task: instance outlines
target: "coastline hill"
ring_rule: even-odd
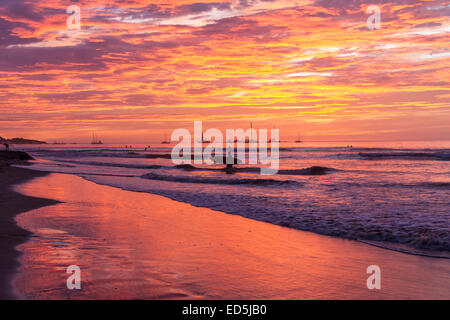
[[[47,143],[42,141],[36,140],[20,138],[17,138],[7,139],[0,136],[0,144],[6,143],[11,144],[45,144]]]

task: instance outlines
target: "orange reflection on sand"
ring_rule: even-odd
[[[101,186],[72,175],[51,174],[18,187],[19,191],[28,195],[53,198],[63,203],[42,208],[20,215],[17,219],[20,225],[37,235],[19,248],[24,252],[20,273],[15,280],[15,286],[22,297],[33,299],[166,299],[177,298],[200,299],[206,298],[239,299],[406,298],[450,298],[450,264],[447,260],[431,259],[392,252],[354,242],[281,227],[178,202],[156,195],[126,191],[107,186]],[[373,264],[380,265],[382,272],[382,291],[371,291],[366,288],[366,267]],[[82,271],[82,290],[67,290],[65,269],[70,265],[79,265]]]

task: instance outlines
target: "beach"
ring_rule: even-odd
[[[224,303],[207,300],[327,300],[450,300],[450,77],[448,41],[450,1],[290,1],[284,0],[60,1],[4,0],[0,2],[0,110],[0,300],[179,300],[160,310],[169,318],[194,317],[195,312],[181,312],[176,305],[217,307],[216,320]],[[268,318],[290,318],[309,303],[291,303],[290,316],[282,317],[275,309],[249,314],[256,310],[245,305],[237,316]],[[337,307],[324,308],[313,303],[314,312],[328,309],[336,315]]]
[[[300,146],[289,143],[283,144],[280,150],[281,165],[276,175],[260,175],[262,166],[253,164],[238,165],[233,168],[234,174],[224,174],[223,166],[199,164],[175,165],[171,159],[171,147],[166,145],[153,145],[150,151],[141,144],[127,149],[117,143],[104,146],[80,145],[51,145],[45,147],[27,146],[25,150],[35,159],[32,163],[32,169],[60,173],[71,173],[96,183],[128,190],[156,194],[193,205],[286,227],[347,239],[375,242],[384,247],[404,250],[413,254],[437,255],[450,254],[450,219],[448,191],[450,186],[450,152],[450,141],[432,142],[365,143],[356,144],[350,149],[335,143],[305,143]]]
[[[13,167],[8,167],[4,162],[0,167],[0,213],[0,299],[10,299],[14,298],[10,285],[11,279],[15,271],[19,264],[17,260],[20,254],[15,248],[19,244],[25,242],[31,234],[30,232],[18,227],[14,220],[15,216],[23,212],[57,203],[54,200],[22,195],[11,190],[12,185],[26,182],[38,177],[46,176],[45,172]]]
[[[124,190],[87,181],[75,175],[54,173],[47,175],[10,167],[7,175],[12,183],[19,183],[8,198],[10,202],[13,194],[19,200],[7,206],[7,217],[23,212],[15,218],[19,225],[35,235],[25,242],[28,232],[20,231],[21,237],[2,241],[2,256],[8,250],[10,261],[13,246],[20,244],[20,266],[14,279],[15,297],[23,299],[450,299],[450,264],[448,259],[429,258],[395,252],[367,245],[363,243],[296,230],[171,200],[162,196]],[[68,265],[78,265],[81,269],[82,290],[68,290],[66,286]],[[365,284],[370,275],[365,272],[369,265],[378,265],[381,270],[381,290],[369,290]],[[3,281],[1,293],[5,293],[6,277]],[[18,265],[9,262],[9,272]],[[2,191],[2,205],[7,202]],[[11,224],[16,233],[21,229]],[[20,179],[16,178],[21,174],[25,177]]]

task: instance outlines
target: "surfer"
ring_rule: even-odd
[[[232,151],[229,151],[226,158],[225,159],[226,164],[226,168],[225,170],[227,174],[232,174],[233,170],[233,164],[234,164],[236,160],[233,156],[231,152]]]
[[[210,160],[218,164],[226,164],[225,171],[228,174],[232,174],[233,172],[233,165],[235,164],[239,164],[242,162],[241,161],[233,156],[231,151],[229,151],[226,157],[224,157],[221,159],[216,157],[212,155],[210,156]]]

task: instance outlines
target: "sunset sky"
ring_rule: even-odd
[[[256,128],[279,128],[281,139],[294,139],[300,129],[307,140],[441,140],[450,138],[450,21],[450,1],[440,0],[231,0],[120,0],[90,1],[48,0],[44,1],[0,0],[0,136],[11,138],[16,136],[46,140],[87,142],[94,131],[106,142],[158,142],[177,128],[192,128],[193,120],[203,120],[205,128],[247,128],[251,121]],[[66,9],[71,3],[81,7],[81,30],[68,30]],[[369,30],[366,25],[368,5],[378,5],[381,10],[381,30]]]

